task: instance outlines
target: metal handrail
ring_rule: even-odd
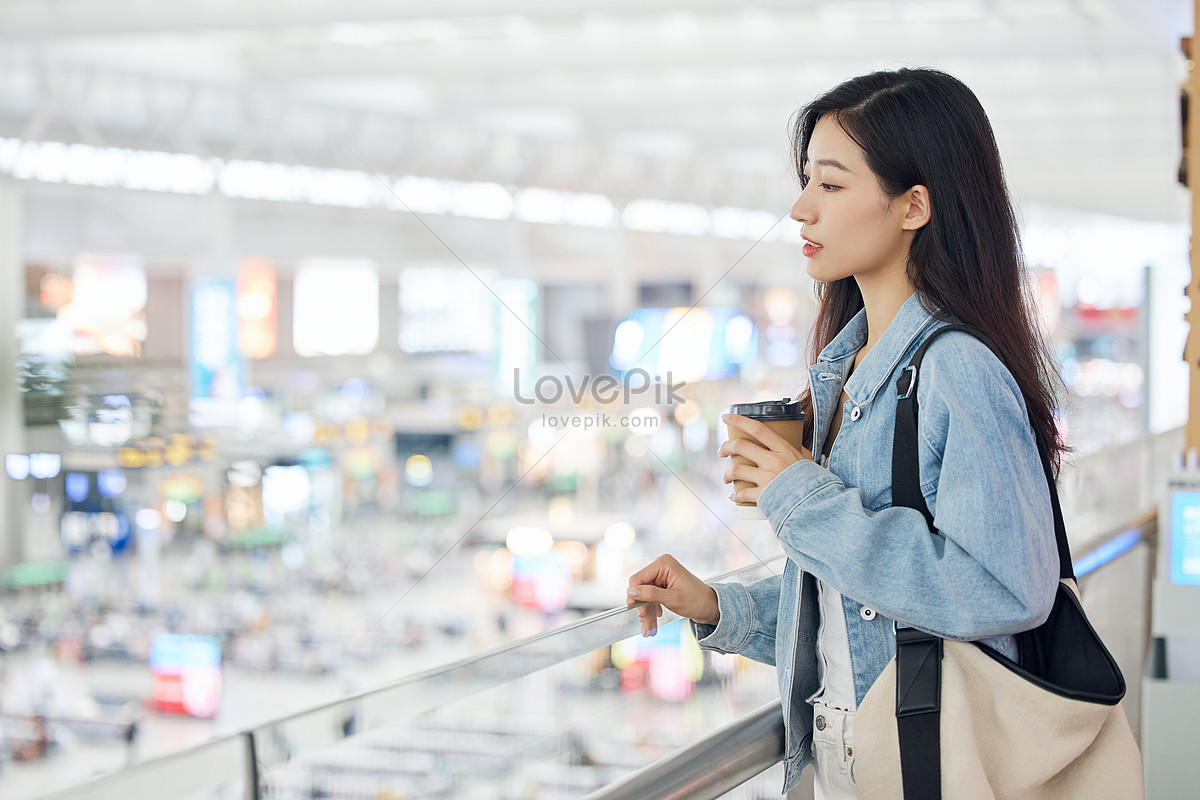
[[[718,797],[770,768],[784,758],[784,725],[781,700],[777,700],[726,726],[713,734],[687,745],[604,788],[587,796],[584,800],[680,800],[685,797],[706,800]],[[1081,556],[1072,559],[1077,578],[1092,573],[1124,556],[1138,543],[1156,541],[1158,525],[1157,511],[1150,511],[1117,530],[1096,539]]]
[[[624,798],[655,798],[659,800],[708,800],[719,797],[769,768],[783,758],[785,733],[781,701],[777,699],[747,715],[604,788],[587,796],[586,800],[620,800]]]
[[[1093,540],[1084,554],[1073,559],[1073,568],[1078,579],[1120,558],[1139,543],[1156,541],[1158,530],[1158,510],[1150,510],[1121,528],[1106,535]]]

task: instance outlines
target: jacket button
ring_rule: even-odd
[[[871,608],[864,605],[860,610],[860,617],[864,620],[870,621],[876,616],[876,612]]]
[[[856,406],[851,410],[850,417],[851,421],[856,421],[860,418],[862,413],[861,408]]]
[[[818,731],[823,731],[826,727],[826,722],[824,716],[818,715],[815,720],[815,726]]]

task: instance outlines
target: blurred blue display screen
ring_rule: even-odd
[[[737,367],[750,361],[757,355],[758,345],[757,329],[751,319],[736,308],[723,307],[637,308],[616,328],[610,365],[622,374],[636,368],[664,377],[669,371],[678,380],[721,379],[729,376]]]
[[[1200,492],[1173,492],[1170,549],[1170,558],[1171,580],[1174,585],[1200,585]]]
[[[176,674],[184,668],[196,666],[221,666],[221,651],[219,639],[210,636],[164,633],[157,633],[152,640],[148,663],[156,671]]]

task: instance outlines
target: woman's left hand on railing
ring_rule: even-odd
[[[721,617],[715,590],[685,568],[672,555],[664,554],[630,577],[626,603],[630,605],[642,601],[647,601],[638,610],[643,636],[653,636],[657,629],[657,620],[661,615],[664,606],[675,613],[703,624],[716,625]]]

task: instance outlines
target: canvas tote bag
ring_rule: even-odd
[[[1084,800],[1142,800],[1144,792],[1141,758],[1120,702],[1126,690],[1122,673],[1088,621],[1080,604],[1063,519],[1046,449],[1035,427],[1039,452],[1051,495],[1060,564],[1060,581],[1052,613],[1041,627],[1017,635],[1020,663],[1014,663],[982,644],[945,640],[910,627],[896,629],[897,654],[869,690],[857,712],[855,723],[855,773],[859,800]],[[957,330],[972,334],[1000,356],[988,337],[964,325],[950,325],[933,332],[917,351],[897,384],[899,400],[893,455],[893,505],[921,510],[932,533],[934,521],[919,490],[916,381],[924,352],[938,335]]]

